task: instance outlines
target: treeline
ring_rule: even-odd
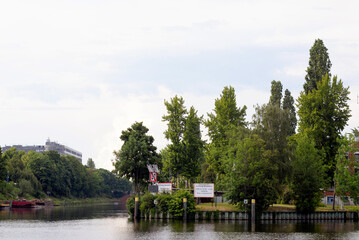
[[[2,153],[0,147],[0,186],[0,199],[9,199],[18,197],[34,197],[38,198],[51,197],[81,198],[96,197],[106,197],[110,198],[122,196],[130,191],[132,187],[128,180],[116,177],[113,173],[107,170],[90,168],[81,164],[78,159],[72,156],[62,156],[56,151],[47,151],[43,153],[18,151],[16,148],[12,148]]]
[[[244,199],[255,199],[258,213],[268,208],[270,204],[294,202],[299,212],[312,212],[319,203],[323,191],[331,186],[335,188],[335,194],[344,197],[349,190],[359,186],[359,175],[347,167],[349,162],[343,160],[348,159],[349,146],[355,146],[341,134],[350,116],[348,102],[349,89],[335,76],[331,76],[331,64],[328,52],[322,40],[317,39],[310,51],[310,57],[302,92],[296,102],[287,88],[283,93],[283,84],[279,81],[271,81],[271,95],[266,104],[256,106],[252,121],[246,122],[246,106],[238,107],[235,89],[229,86],[224,88],[219,98],[215,100],[213,112],[207,114],[207,119],[199,115],[193,106],[188,110],[182,97],[176,96],[164,102],[167,112],[161,119],[169,126],[163,134],[170,143],[158,154],[152,136],[147,135],[148,130],[141,122],[137,122],[122,133],[121,138],[124,142],[120,150],[115,152],[116,158],[114,165],[118,174],[133,181],[136,192],[146,191],[148,180],[147,164],[156,164],[160,167],[159,182],[173,182],[177,188],[189,188],[196,182],[215,183],[216,190],[226,191],[226,197],[234,204],[241,204]],[[203,125],[207,128],[209,141],[202,141],[201,129]],[[355,165],[356,161],[350,161],[351,166]],[[356,201],[357,194],[351,196]],[[353,184],[353,175],[357,181]],[[347,185],[350,179],[351,185]]]

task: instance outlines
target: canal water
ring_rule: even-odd
[[[0,210],[0,239],[56,239],[62,240],[73,239],[86,239],[84,240],[95,239],[103,240],[112,239],[120,240],[129,239],[191,239],[189,240],[202,239],[208,240],[215,239],[268,239],[272,240],[277,239],[359,239],[359,223],[334,221],[330,222],[315,222],[309,223],[290,221],[284,221],[277,223],[262,222],[261,224],[251,225],[244,221],[192,221],[185,223],[180,221],[164,220],[143,220],[136,222],[129,220],[123,206],[111,203],[112,204],[105,204],[82,206],[64,206],[51,208]]]

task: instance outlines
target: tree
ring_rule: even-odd
[[[137,194],[139,194],[141,188],[145,187],[149,176],[149,173],[147,167],[148,164],[157,164],[159,160],[159,157],[156,151],[157,148],[153,145],[154,139],[153,137],[147,134],[149,130],[148,128],[144,126],[142,122],[135,122],[132,126],[125,131],[122,131],[120,138],[124,143],[119,151],[114,151],[116,158],[114,165],[115,165],[115,169],[120,177],[125,177],[130,180],[133,180],[134,184],[134,189]]]
[[[2,155],[2,150],[0,146],[0,181],[5,181],[7,178],[6,160]]]
[[[293,166],[293,176],[291,188],[293,192],[296,207],[296,211],[302,213],[309,213],[314,212],[320,201],[322,195],[321,188],[324,187],[324,171],[322,163],[318,151],[315,147],[315,143],[307,134],[303,133],[299,133],[293,137],[294,141],[293,144],[295,148],[295,157],[292,164]]]
[[[233,135],[230,141],[231,148],[229,157],[226,163],[226,182],[228,190],[226,194],[227,198],[233,203],[236,204],[241,202],[245,199],[256,199],[256,213],[260,213],[265,210],[276,201],[277,195],[277,190],[276,186],[278,183],[277,177],[275,176],[277,171],[275,166],[271,163],[268,156],[270,153],[264,147],[264,141],[254,134],[247,135],[245,129],[239,127],[233,132],[231,132]]]
[[[287,111],[287,113],[289,116],[290,123],[290,127],[289,136],[295,134],[296,130],[297,123],[296,112],[294,104],[294,100],[292,96],[291,97],[291,92],[287,89],[286,88],[285,93],[283,100],[283,109]]]
[[[167,155],[168,159],[164,162],[167,164],[164,168],[169,170],[169,175],[175,177],[177,180],[183,171],[183,163],[185,148],[184,150],[183,139],[185,130],[186,122],[186,117],[188,113],[184,105],[184,101],[182,97],[175,96],[174,98],[171,98],[170,102],[165,101],[165,105],[167,110],[167,115],[162,116],[162,121],[167,122],[168,129],[164,132],[166,139],[172,141],[167,147]]]
[[[167,115],[164,115],[162,119],[167,122],[168,128],[165,132],[165,137],[172,142],[170,143],[163,152],[162,156],[164,160],[163,162],[165,173],[170,177],[175,177],[178,183],[180,178],[185,181],[186,185],[194,180],[200,173],[200,167],[203,160],[203,149],[204,143],[201,138],[201,133],[200,126],[202,121],[202,117],[198,117],[196,109],[192,106],[188,112],[184,105],[184,101],[182,97],[175,96],[170,102],[165,101],[165,105],[167,109]]]
[[[201,165],[204,160],[203,148],[204,150],[204,142],[201,138],[201,134],[200,125],[202,121],[202,118],[197,116],[197,112],[192,106],[186,119],[185,129],[183,138],[184,150],[185,157],[184,170],[182,174],[185,178],[191,180],[189,181],[194,182],[195,178],[200,175],[201,169]]]
[[[353,132],[354,137],[359,137],[359,129],[358,128],[354,128],[353,130],[352,128],[352,134]]]
[[[334,177],[335,189],[335,194],[341,197],[342,200],[344,200],[344,197],[348,196],[356,203],[358,202],[359,184],[359,174],[357,170],[356,170],[359,166],[358,162],[355,161],[355,157],[354,153],[358,150],[358,144],[354,140],[354,136],[351,136],[349,139],[345,138],[341,140],[341,145],[336,156],[336,160],[337,164],[335,173]]]
[[[281,183],[285,183],[290,173],[290,161],[289,163],[290,153],[287,138],[290,134],[290,130],[291,131],[289,118],[287,112],[279,107],[279,105],[266,104],[268,105],[258,106],[256,108],[256,112],[253,116],[253,123],[252,121],[253,130],[263,141],[263,147],[269,151],[268,156],[270,161],[277,169],[277,173],[276,175],[280,182]]]
[[[95,169],[95,164],[93,160],[91,159],[93,158],[88,158],[88,160],[86,166],[91,169]]]
[[[283,99],[283,105],[281,104],[282,100],[282,85],[280,81],[272,81],[270,103],[255,107],[256,112],[253,116],[252,124],[253,130],[260,138],[264,140],[264,147],[269,153],[268,157],[271,163],[276,167],[277,171],[276,177],[278,178],[280,185],[278,185],[278,192],[280,193],[284,192],[280,189],[286,189],[290,174],[291,167],[289,161],[291,154],[288,144],[287,137],[292,134],[292,129],[290,116],[290,112],[283,107],[288,107],[288,95],[287,96],[286,103]],[[288,90],[285,91],[288,94]]]
[[[235,91],[233,87],[225,87],[222,92],[219,98],[215,100],[215,105],[214,112],[208,114],[208,119],[203,123],[208,129],[208,135],[211,141],[211,143],[207,146],[205,156],[206,154],[206,162],[208,163],[208,167],[205,166],[207,171],[216,175],[216,185],[218,188],[225,187],[226,183],[221,186],[222,176],[225,172],[224,159],[227,158],[228,147],[229,142],[228,133],[234,128],[241,126],[246,126],[245,118],[246,112],[246,105],[241,108],[237,107]]]
[[[316,39],[314,43],[314,44],[310,50],[310,54],[309,65],[306,70],[307,74],[305,77],[305,81],[306,81],[303,87],[304,87],[305,94],[307,94],[312,91],[317,89],[317,85],[322,79],[325,75],[331,76],[330,70],[332,65],[330,60],[329,57],[328,50],[321,39]]]
[[[39,181],[41,183],[43,191],[46,193],[49,192],[53,193],[53,189],[56,181],[56,167],[54,163],[50,160],[48,155],[45,155],[40,153],[32,152],[29,156],[27,164],[27,168],[29,168]]]
[[[282,92],[283,87],[280,81],[275,81],[274,79],[271,83],[271,91],[270,104],[275,105],[281,106]]]
[[[216,145],[221,145],[229,140],[226,137],[226,131],[232,127],[230,126],[245,126],[246,124],[245,120],[246,112],[247,107],[237,108],[236,97],[234,88],[230,87],[225,87],[222,92],[220,98],[215,100],[215,104],[214,113],[209,113],[208,118],[204,123],[208,130],[208,134],[212,142]]]
[[[322,155],[322,161],[325,166],[327,179],[332,183],[336,166],[335,156],[340,145],[339,140],[341,137],[340,133],[344,128],[346,126],[350,116],[350,110],[348,104],[349,96],[348,98],[349,92],[348,88],[343,87],[343,83],[334,76],[332,80],[327,74],[317,85],[318,89],[308,93],[302,92],[301,93],[297,101],[299,121],[299,132],[306,133],[313,139],[315,140],[315,145]]]

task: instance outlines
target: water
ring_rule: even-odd
[[[26,209],[0,210],[0,239],[57,239],[61,240],[68,239],[101,239],[99,240],[116,239],[120,240],[127,239],[201,239],[209,240],[214,239],[295,239],[359,239],[359,223],[350,222],[344,223],[340,221],[307,223],[290,221],[273,224],[264,222],[260,224],[251,225],[243,221],[196,221],[184,223],[180,221],[162,220],[144,220],[137,222],[130,221],[127,214],[124,210],[124,206],[111,204],[105,204],[101,205],[79,206],[72,206],[36,209]]]

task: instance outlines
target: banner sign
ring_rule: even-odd
[[[168,192],[172,192],[172,183],[158,183],[158,189],[159,193]]]
[[[210,184],[194,184],[194,197],[197,198],[213,198],[214,196],[214,184],[212,183],[208,183]]]

